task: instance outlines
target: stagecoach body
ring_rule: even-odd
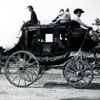
[[[41,64],[48,65],[58,64],[59,62],[59,64],[65,61],[68,57],[70,52],[69,53],[69,49],[67,45],[68,43],[67,44],[67,38],[68,28],[66,26],[54,25],[37,25],[39,26],[24,27],[23,34],[23,40],[20,41],[24,41],[24,49],[26,50],[30,50],[31,53],[33,53]],[[63,40],[60,35],[62,34],[65,34],[66,36],[65,38],[66,40]]]
[[[25,87],[30,85],[36,81],[37,80],[41,78],[44,73],[44,71],[48,70],[52,68],[61,69],[63,70],[63,74],[67,81],[70,85],[76,88],[83,88],[87,86],[91,83],[93,76],[93,70],[91,66],[87,60],[85,58],[87,57],[83,57],[82,53],[79,52],[82,51],[88,51],[96,45],[95,43],[90,45],[87,44],[91,42],[91,38],[88,37],[86,40],[86,35],[82,36],[80,36],[78,32],[78,35],[77,32],[72,32],[71,27],[70,25],[66,26],[53,24],[50,24],[46,25],[38,25],[32,26],[34,25],[24,26],[22,31],[22,35],[19,39],[19,42],[11,49],[3,53],[3,57],[4,57],[8,60],[6,60],[5,69],[6,76],[9,82],[15,86],[20,87]],[[70,53],[73,51],[80,51],[75,55],[70,56]],[[2,62],[3,59],[0,61]]]

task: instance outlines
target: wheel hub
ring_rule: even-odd
[[[24,66],[20,66],[19,68],[20,72],[24,72],[25,71],[25,67]]]
[[[83,74],[79,71],[75,73],[77,74],[76,75],[79,77],[83,76],[81,75]]]

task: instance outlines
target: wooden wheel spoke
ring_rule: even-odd
[[[20,73],[19,82],[18,80],[18,84],[19,86],[22,78],[22,73]]]
[[[12,75],[15,74],[19,74],[19,70],[17,70],[17,71],[13,73],[14,72],[9,72],[8,70],[8,74]]]
[[[25,52],[23,59],[26,60],[26,54]]]
[[[18,60],[22,57],[21,56],[19,52],[17,56]]]
[[[71,68],[73,68],[75,72],[76,71],[77,71],[76,65],[77,66],[75,63],[72,63]]]
[[[31,65],[36,66],[37,66],[37,62],[35,60],[32,64],[31,62]]]
[[[34,68],[34,71],[38,72],[40,71],[36,68]]]
[[[91,79],[91,77],[88,77],[92,75],[89,73],[87,74],[85,73],[84,77]]]
[[[38,65],[34,65],[34,63],[26,63],[25,66],[26,64],[26,68],[31,67],[32,65],[33,68],[36,67],[36,69]]]
[[[26,82],[25,77],[23,72],[22,76],[23,75],[25,86],[26,84]]]
[[[74,78],[71,74],[69,78],[68,76],[68,79],[69,83],[73,84],[74,87],[76,85],[78,80],[76,76],[75,78],[76,75],[74,75]]]
[[[27,80],[31,80],[34,78],[31,79],[31,78],[27,72],[25,70],[25,74],[27,75]]]
[[[73,78],[73,76],[75,76],[75,74],[69,74],[71,75],[67,75],[69,76],[68,79]],[[74,78],[75,78],[76,77],[74,77]]]
[[[84,84],[87,84],[86,80],[84,78],[82,79]],[[81,81],[81,83],[82,83],[82,82]]]
[[[77,81],[76,84],[76,86],[81,87],[82,85],[83,84],[79,81]]]
[[[25,62],[28,63],[32,58],[32,56],[30,55],[28,60]]]
[[[76,76],[77,80],[75,81],[74,79],[75,84],[74,82],[74,86],[78,85],[78,78]]]
[[[12,59],[17,63],[18,62],[16,58],[16,56],[12,57]]]
[[[64,73],[65,78],[67,75],[68,77],[69,72],[65,70]]]
[[[27,72],[31,73],[33,75],[37,75],[35,71],[31,70],[27,70]]]
[[[75,73],[75,71],[69,68],[66,70],[71,73]]]
[[[12,82],[16,80],[15,79],[19,76],[19,70],[13,73],[7,72],[11,75],[18,74],[13,78]]]
[[[18,76],[17,74],[12,81],[13,83],[15,80]]]
[[[85,68],[80,71],[82,73],[88,69],[86,66]]]
[[[78,63],[77,69],[80,71],[84,66],[82,63]]]

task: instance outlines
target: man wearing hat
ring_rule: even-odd
[[[80,18],[82,13],[84,13],[84,11],[82,9],[78,8],[74,10],[75,18],[72,19],[72,26],[73,30],[80,32],[78,33],[82,33],[86,32],[86,30],[87,29],[91,30],[92,30],[92,27],[87,26],[86,24],[82,22]],[[84,28],[83,28],[81,26],[83,26],[84,27]],[[86,28],[86,29],[85,29],[84,29],[85,27]]]
[[[72,45],[70,45],[74,48],[76,49],[74,50],[78,50],[79,49],[81,45],[85,35],[88,29],[91,30],[92,30],[92,27],[90,27],[84,23],[82,22],[80,18],[82,13],[84,13],[84,11],[82,9],[78,8],[74,10],[75,18],[73,18],[71,22],[72,34],[71,40],[70,40]],[[86,38],[85,43],[83,48],[85,49],[90,48],[89,46],[86,46],[91,43],[91,45],[92,43],[91,48],[93,44],[94,46],[94,42],[90,41],[92,40],[90,39],[87,40]]]

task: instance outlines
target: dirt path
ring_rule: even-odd
[[[75,89],[69,86],[68,85],[66,81],[63,77],[62,72],[61,70],[51,70],[47,72],[46,73],[40,80],[39,80],[30,86],[26,88],[18,88],[10,84],[7,80],[4,74],[1,74],[0,77],[0,100],[100,100],[100,76],[99,76],[95,78],[94,79],[92,83],[88,88],[84,89]]]

